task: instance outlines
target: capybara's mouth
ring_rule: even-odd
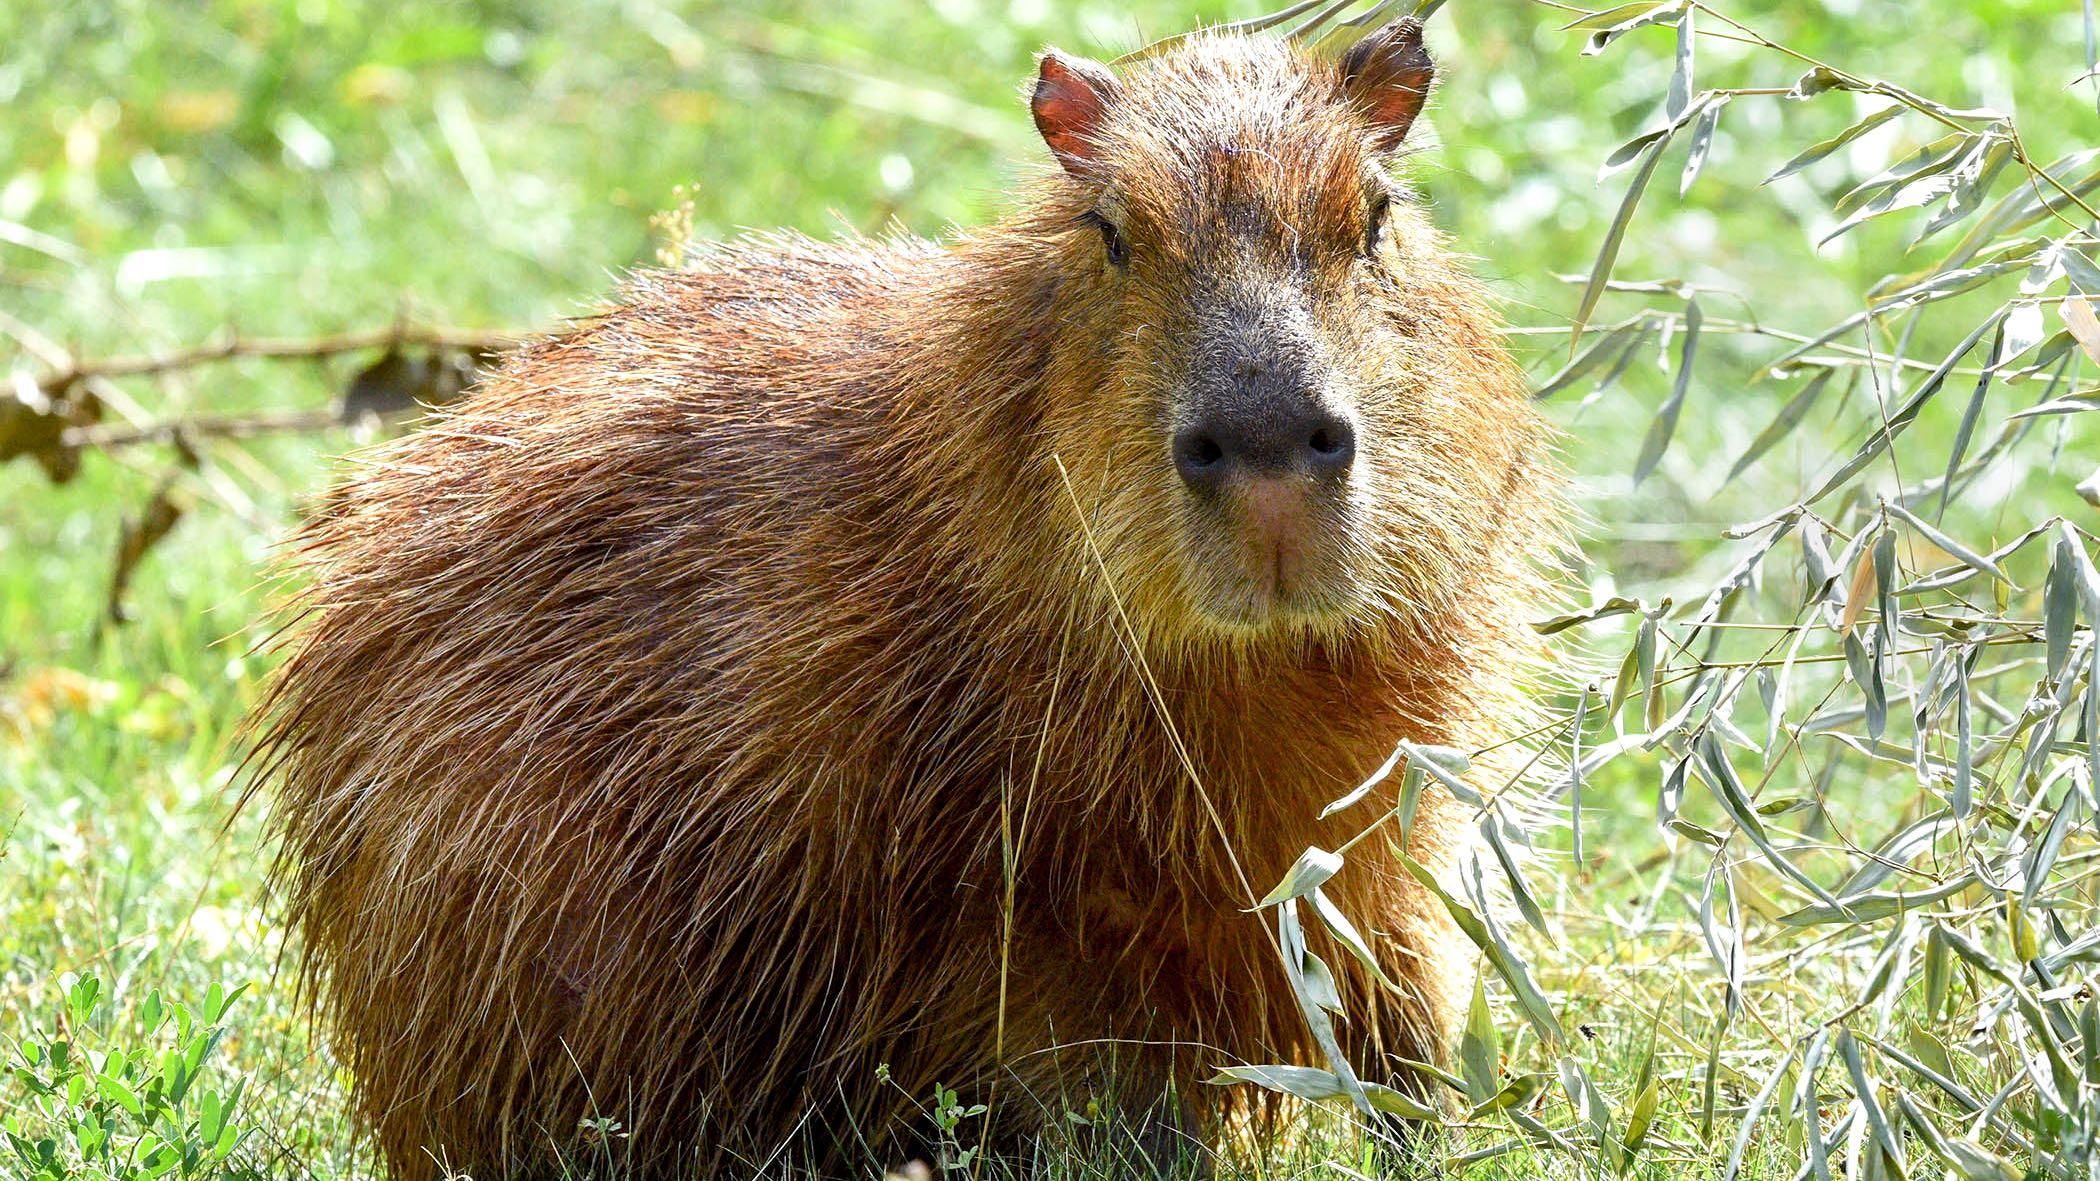
[[[1235,630],[1326,624],[1347,613],[1360,599],[1346,554],[1351,521],[1344,489],[1304,479],[1255,479],[1239,481],[1214,495],[1192,497],[1187,526],[1187,576],[1196,609],[1214,623]]]
[[[1243,531],[1206,529],[1199,525],[1197,530],[1210,536],[1191,539],[1187,576],[1195,610],[1212,623],[1234,631],[1329,624],[1347,615],[1362,596],[1328,529],[1284,538],[1249,536]]]
[[[1209,620],[1230,630],[1272,630],[1280,627],[1313,626],[1330,623],[1346,616],[1355,596],[1325,580],[1298,577],[1293,579],[1238,576],[1220,580],[1203,595],[1198,607]]]

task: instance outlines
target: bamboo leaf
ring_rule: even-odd
[[[2046,667],[2049,678],[2053,681],[2062,675],[2074,635],[2079,603],[2079,581],[2077,568],[2075,536],[2064,530],[2055,537],[2043,596]]]
[[[1388,777],[1404,757],[1404,748],[1396,747],[1387,759],[1362,782],[1348,793],[1325,806],[1319,814],[1319,819],[1324,819],[1359,802]]]
[[[1839,202],[1840,209],[1845,208],[1852,197],[1873,191],[1877,184],[1884,186],[1879,195],[1865,202],[1816,242],[1820,247],[1866,222],[1893,212],[1929,205],[1949,196],[1960,184],[1958,168],[1968,157],[1958,154],[1964,150],[1980,153],[1988,148],[1974,136],[1957,136],[1958,141],[1948,153],[1918,160],[1913,171],[1895,180],[1868,182]],[[1931,150],[1921,148],[1921,155]]]
[[[1460,801],[1477,807],[1485,804],[1483,797],[1460,778],[1470,768],[1470,760],[1465,753],[1452,748],[1430,744],[1416,744],[1402,739],[1400,746],[1409,760],[1411,768],[1417,765]]]
[[[1739,1121],[1737,1134],[1724,1170],[1723,1181],[1734,1181],[1739,1176],[1743,1157],[1756,1124],[1800,1049],[1798,1042],[1774,1065]]]
[[[1633,0],[1587,14],[1560,27],[1562,31],[1586,31],[1609,28],[1640,15],[1654,12],[1669,5],[1672,0]]]
[[[1286,975],[1299,1002],[1299,1010],[1316,1043],[1320,1046],[1341,1092],[1367,1117],[1373,1114],[1369,1097],[1342,1050],[1334,1032],[1329,1010],[1340,1006],[1331,975],[1323,962],[1306,949],[1295,898],[1277,906],[1277,935]]]
[[[1971,568],[2009,585],[2013,581],[1993,559],[1970,548],[1904,509],[1899,502],[1884,502],[1887,510],[1904,521],[1933,544]]]
[[[1645,1144],[1659,1100],[1660,1093],[1655,1077],[1655,1066],[1658,1038],[1662,1023],[1662,1011],[1659,1006],[1650,1021],[1646,1048],[1632,1089],[1636,1098],[1629,1112],[1623,1141],[1627,1155],[1626,1164],[1630,1165],[1632,1156]]]
[[[1699,919],[1702,932],[1710,954],[1721,969],[1726,988],[1726,1003],[1731,1013],[1740,1010],[1748,954],[1743,943],[1741,919],[1732,889],[1726,879],[1723,859],[1717,855],[1710,864],[1702,892]],[[1717,892],[1726,897],[1726,923],[1718,921],[1713,910]]]
[[[1833,369],[1819,369],[1781,409],[1738,458],[1724,478],[1725,483],[1733,480],[1792,432],[1813,408],[1834,375]]]
[[[1812,505],[1848,482],[1884,451],[1905,430],[1942,386],[1947,376],[1967,353],[1995,326],[2002,313],[1998,313],[1978,324],[1946,358],[1889,416],[1882,428],[1874,432],[1849,458],[1827,477],[1803,500]]]
[[[1599,13],[1564,27],[1570,29],[1593,29],[1581,53],[1585,56],[1595,55],[1617,39],[1637,29],[1669,20],[1679,15],[1687,6],[1685,0],[1664,0],[1660,3],[1651,5],[1627,5],[1609,12],[1622,14],[1608,24],[1590,23],[1601,20],[1608,13]]]
[[[1900,114],[1906,109],[1900,105],[1893,103],[1858,120],[1836,136],[1819,142],[1792,158],[1763,182],[1767,184],[1794,174],[1826,158],[1860,136]]]
[[[1600,246],[1598,254],[1572,319],[1571,336],[1571,355],[1608,282],[1626,233],[1642,195],[1652,177],[1668,139],[1667,134],[1649,147],[1632,179]]]
[[[1461,1073],[1469,1102],[1477,1106],[1488,1102],[1499,1091],[1499,1040],[1487,1004],[1483,978],[1476,977],[1473,995],[1459,1045]]]
[[[1350,920],[1327,896],[1324,891],[1315,888],[1308,894],[1315,913],[1331,936],[1347,950],[1382,986],[1395,991],[1402,991],[1402,986],[1387,974],[1378,961],[1368,942]]]
[[[1914,247],[1975,212],[1999,174],[2012,157],[2012,142],[2005,138],[1995,138],[1983,149],[1966,158],[1950,177],[1953,187],[1946,204],[1927,223],[1913,242]]]
[[[2073,297],[2062,302],[2059,306],[2060,315],[2081,349],[2090,360],[2100,363],[2100,317],[2096,317],[2091,307],[2084,298]]]
[[[1854,1093],[1866,1116],[1871,1134],[1883,1152],[1898,1168],[1899,1172],[1904,1171],[1904,1157],[1898,1140],[1878,1100],[1874,1082],[1868,1075],[1856,1040],[1848,1029],[1839,1028],[1834,1040],[1835,1049],[1845,1064],[1854,1084]]]
[[[1980,417],[1983,401],[1997,367],[2004,364],[2007,335],[2012,312],[2000,323],[1991,354],[1997,359],[1980,374],[1964,412],[1951,448],[1942,483],[1940,513],[1943,518],[1963,458],[1973,437],[1975,427]]]
[[[1732,766],[1714,736],[1708,732],[1701,734],[1695,745],[1702,780],[1707,783],[1716,800],[1757,847],[1774,869],[1796,882],[1827,904],[1838,906],[1838,900],[1781,854],[1771,841]]]
[[[1689,389],[1703,317],[1696,299],[1688,299],[1686,303],[1684,336],[1680,351],[1676,376],[1671,393],[1659,410],[1644,442],[1634,470],[1633,481],[1637,487],[1653,471],[1672,439]]]
[[[1615,595],[1605,601],[1582,611],[1559,615],[1533,624],[1534,631],[1541,635],[1552,635],[1572,627],[1601,619],[1644,609],[1638,600]]]
[[[1957,820],[1966,820],[1973,808],[1974,754],[1967,655],[1957,652],[1952,668],[1955,689],[1954,702],[1956,721],[1956,764],[1949,803]]]
[[[1709,100],[1699,112],[1690,137],[1687,159],[1680,178],[1680,196],[1687,194],[1703,168],[1711,148],[1721,113],[1728,101],[1728,96],[1722,95]]]
[[[1215,1085],[1251,1084],[1309,1101],[1320,1102],[1349,1098],[1352,1092],[1339,1075],[1332,1071],[1293,1065],[1239,1065],[1223,1067],[1206,1082]],[[1357,1083],[1372,1108],[1411,1119],[1434,1121],[1439,1117],[1434,1109],[1389,1087],[1373,1083]]]
[[[1694,16],[1697,8],[1687,3],[1678,18],[1676,33],[1676,47],[1673,70],[1666,93],[1665,116],[1672,124],[1683,116],[1690,101],[1693,72],[1695,35]]]
[[[1645,333],[1645,319],[1628,322],[1613,329],[1577,356],[1536,390],[1533,399],[1542,401],[1574,384],[1606,359],[1630,351]]]
[[[1467,1120],[1479,1120],[1498,1111],[1528,1106],[1545,1087],[1549,1077],[1538,1072],[1520,1076],[1489,1097],[1467,1111]]]
[[[1840,196],[1832,205],[1841,214],[1856,211],[1869,202],[1877,194],[1888,195],[1910,182],[1953,169],[1967,154],[1979,145],[1981,137],[1971,133],[1953,132],[1923,145],[1890,166],[1861,182]]]
[[[1433,873],[1412,858],[1402,854],[1402,863],[1413,877],[1443,903],[1461,930],[1487,957],[1491,965],[1510,988],[1518,1007],[1549,1050],[1556,1049],[1565,1042],[1565,1034],[1525,960],[1503,941],[1469,906],[1446,890]]]
[[[1551,935],[1540,907],[1531,892],[1506,841],[1502,823],[1496,810],[1491,809],[1481,820],[1480,828],[1509,882],[1513,899],[1523,919],[1542,935]]]
[[[1343,862],[1341,857],[1314,846],[1307,849],[1300,855],[1276,886],[1257,904],[1257,908],[1268,907],[1300,897],[1316,888],[1341,869]]]

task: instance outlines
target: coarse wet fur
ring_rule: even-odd
[[[1152,1159],[1217,1139],[1250,1095],[1202,1081],[1226,1062],[1322,1062],[1282,971],[1270,913],[1247,910],[1308,845],[1339,847],[1391,799],[1315,819],[1406,739],[1477,749],[1519,731],[1560,518],[1550,440],[1499,342],[1496,315],[1389,172],[1429,77],[1417,27],[1403,22],[1339,62],[1272,40],[1204,33],[1120,71],[1046,55],[1033,109],[1062,170],[1033,187],[1008,219],[947,241],[756,237],[631,281],[612,310],[518,354],[466,403],[392,445],[334,491],[297,539],[300,615],[261,722],[260,781],[274,785],[280,899],[367,1128],[395,1178],[532,1174],[609,1159],[634,1176],[719,1176],[866,1169],[938,1150],[920,1104],[941,1084],[994,1108],[957,1135],[1018,1159],[1090,1108]],[[1436,1061],[1471,981],[1473,951],[1400,855],[1448,875],[1469,847],[1471,812],[1432,787],[1403,844],[1390,825],[1355,846],[1324,893],[1365,932],[1399,989],[1385,989],[1323,932],[1312,933],[1348,1015],[1340,1034],[1364,1077],[1420,1091],[1402,1060]],[[1176,447],[1299,397],[1350,430],[1352,452],[1318,483],[1263,468],[1221,485]]]

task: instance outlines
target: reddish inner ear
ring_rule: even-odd
[[[1094,158],[1096,134],[1107,110],[1106,91],[1111,84],[1105,76],[1091,77],[1085,67],[1076,68],[1054,52],[1042,58],[1040,74],[1031,97],[1031,110],[1035,124],[1046,143],[1067,170],[1079,175]]]
[[[1373,99],[1368,105],[1369,112],[1375,120],[1394,129],[1396,136],[1404,135],[1422,109],[1432,74],[1427,68],[1407,75],[1396,75],[1373,93]]]
[[[1381,147],[1397,148],[1421,110],[1434,77],[1434,66],[1424,47],[1420,23],[1406,19],[1387,26],[1358,43],[1343,61],[1343,86],[1352,101],[1379,127]]]

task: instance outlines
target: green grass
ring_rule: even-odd
[[[0,12],[0,363],[39,372],[37,334],[83,356],[162,351],[225,333],[296,335],[381,326],[397,317],[472,327],[545,327],[601,298],[620,270],[652,259],[651,214],[689,194],[699,237],[758,227],[931,233],[994,216],[1017,176],[1044,165],[1015,95],[1042,43],[1107,57],[1153,36],[1261,9],[1251,3],[1060,7],[1026,0],[691,6],[233,0],[182,6],[118,0],[31,0]],[[262,577],[273,543],[362,435],[340,429],[202,446],[194,468],[163,446],[91,455],[63,486],[21,459],[0,467],[0,1052],[52,1043],[153,1055],[184,1046],[167,1003],[203,1010],[211,989],[246,986],[186,1103],[246,1079],[232,1161],[258,1172],[337,1177],[372,1169],[341,1114],[346,1080],[315,1047],[264,905],[258,815],[232,813],[241,719],[267,670],[272,596]],[[1536,878],[1556,937],[1519,936],[1575,1039],[1572,1053],[1624,1115],[1656,1029],[1660,1110],[1635,1176],[1718,1176],[1768,1050],[1860,986],[1880,944],[1847,927],[1828,937],[1770,923],[1801,903],[1768,875],[1739,877],[1738,896],[1758,928],[1747,1012],[1727,1026],[1698,920],[1704,851],[1657,834],[1653,763],[1615,766],[1589,788],[1585,864],[1549,859]],[[1455,0],[1432,27],[1446,79],[1432,114],[1441,145],[1413,167],[1438,216],[1527,328],[1566,326],[1578,288],[1555,276],[1587,272],[1626,175],[1594,184],[1597,161],[1648,122],[1670,67],[1668,31],[1637,35],[1592,60],[1546,5]],[[1774,342],[1713,334],[1674,447],[1638,489],[1625,477],[1671,378],[1645,359],[1595,404],[1556,403],[1592,527],[1582,576],[1596,592],[1697,595],[1731,561],[1718,529],[1783,505],[1875,412],[1871,393],[1831,399],[1762,465],[1723,487],[1713,478],[1796,387],[1759,378]],[[1801,103],[1739,101],[1727,112],[1705,180],[1680,203],[1668,159],[1618,266],[1620,278],[1678,277],[1700,285],[1706,314],[1811,332],[1857,308],[1870,282],[1931,260],[1902,254],[1916,221],[1870,226],[1818,256],[1808,241],[1836,192],[1937,131],[1908,123],[1811,175],[1760,188],[1779,161],[1858,117],[1849,95]],[[1799,50],[1954,102],[2013,106],[2038,161],[2093,140],[2078,6],[2010,0],[1928,8],[1890,0],[1805,5],[1764,0],[1727,9]],[[310,364],[245,360],[117,384],[142,420],[325,406],[369,355]],[[2090,513],[2069,486],[2100,460],[2090,434],[2049,425],[2034,458],[1956,508],[1967,538],[2005,540],[2052,513]],[[1776,765],[1761,798],[1813,794],[1824,804],[1808,841],[1869,844],[1915,812],[1898,775],[1813,786],[1807,759]],[[104,617],[120,529],[166,479],[185,515],[136,572],[122,627]],[[1257,1176],[1323,1175],[1362,1163],[1333,1120],[1314,1120],[1236,1165]],[[1705,41],[1701,77],[1783,86],[1800,70],[1726,41]],[[1932,404],[1906,442],[1924,470],[1943,457],[1959,421],[1959,396]],[[1495,983],[1501,1056],[1515,1069],[1553,1069]],[[1516,1178],[1579,1167],[1528,1147],[1472,1165],[1475,1175]],[[1755,1175],[1791,1176],[1800,1148],[1769,1124],[1747,1158]],[[1543,376],[1566,358],[1566,335],[1514,336],[1519,355]],[[1519,1134],[1487,1117],[1455,1134],[1453,1152],[1486,1150]],[[1913,354],[1936,361],[1966,325],[1932,322]],[[112,1174],[162,1161],[151,1145],[103,1153]],[[1631,314],[1648,296],[1609,294],[1597,320]],[[1609,629],[1582,642],[1613,661],[1628,641]],[[101,989],[93,1010],[66,1001],[86,976]],[[1935,1037],[1955,1037],[1951,1011],[1923,1016]],[[1709,828],[1725,823],[1707,800],[1684,813]]]

